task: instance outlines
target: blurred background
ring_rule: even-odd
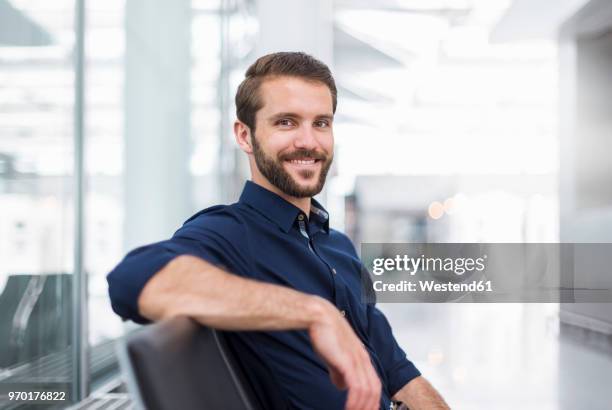
[[[304,50],[330,65],[340,90],[335,127],[335,163],[320,199],[331,213],[331,225],[346,232],[358,247],[363,242],[612,242],[612,2],[601,0],[171,0],[0,0],[0,386],[58,386],[71,392],[73,400],[129,408],[129,398],[123,391],[113,343],[134,326],[123,323],[110,309],[105,276],[131,248],[169,237],[190,215],[213,204],[235,202],[248,174],[246,158],[233,142],[234,94],[246,68],[260,55],[281,50]],[[388,304],[382,306],[408,355],[456,409],[609,409],[612,404],[612,304]],[[609,287],[612,276],[597,279]],[[5,401],[0,408],[19,408]]]

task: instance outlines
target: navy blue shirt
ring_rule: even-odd
[[[186,254],[197,256],[240,276],[289,287],[310,294],[318,295],[333,303],[346,318],[367,349],[382,383],[381,408],[388,409],[391,397],[408,382],[421,374],[396,342],[387,319],[374,305],[361,302],[361,263],[350,240],[344,234],[329,228],[329,216],[321,205],[313,199],[310,216],[277,195],[248,180],[238,202],[232,205],[214,206],[195,214],[168,240],[138,248],[130,252],[108,276],[110,298],[115,313],[140,324],[148,321],[138,313],[137,299],[146,282],[176,256]],[[228,332],[226,336],[264,408],[343,409],[347,392],[337,389],[331,382],[326,365],[314,351],[306,330],[283,331]]]

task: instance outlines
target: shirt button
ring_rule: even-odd
[[[303,214],[299,214],[298,217],[298,218],[300,221],[304,220],[304,216]]]
[[[336,272],[335,268],[332,268],[332,270],[333,274],[337,274],[337,270]]]
[[[343,317],[347,316],[346,315],[346,311],[345,310],[341,310],[341,312],[340,312]]]

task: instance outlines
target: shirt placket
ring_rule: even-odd
[[[302,214],[298,214],[298,224],[301,235],[306,238],[309,248],[317,257],[327,267],[330,274],[334,291],[334,303],[344,317],[347,315],[346,304],[345,302],[346,298],[345,291],[340,281],[337,277],[337,270],[324,259],[316,249],[315,245],[309,231],[305,216]]]
[[[299,214],[298,217],[298,222],[299,228],[301,235],[305,237],[307,241],[309,248],[312,252],[316,254],[312,245],[311,239],[309,235],[307,227],[304,216],[303,214]]]

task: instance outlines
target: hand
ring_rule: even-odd
[[[418,376],[410,381],[397,392],[393,397],[394,400],[400,401],[406,404],[408,408],[418,410],[422,409],[433,410],[449,410],[450,408],[439,393],[436,390],[424,377]]]
[[[382,386],[377,374],[371,362],[369,354],[345,318],[339,313],[335,307],[325,300],[321,299],[322,312],[309,328],[309,334],[315,350],[326,363],[329,370],[332,382],[340,389],[349,389],[345,409],[350,410],[379,410]]]

